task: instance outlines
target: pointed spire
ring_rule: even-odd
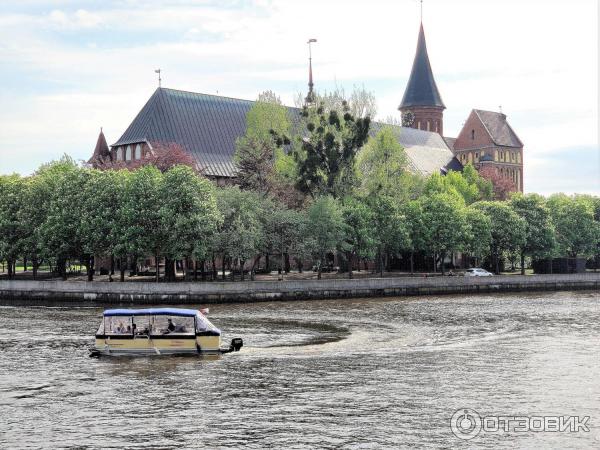
[[[417,48],[410,77],[401,103],[399,109],[411,106],[432,106],[445,108],[434,79],[427,51],[423,26],[421,22],[418,40]]]
[[[317,40],[312,38],[308,40],[309,50],[309,80],[308,85],[309,89],[305,101],[306,104],[311,104],[315,102],[316,98],[313,89],[314,87],[312,69],[312,62],[311,43],[317,42]]]
[[[105,136],[104,137],[102,126],[98,137],[95,149],[92,158],[88,161],[91,163],[98,162],[102,162],[111,158],[110,150],[107,143]]]

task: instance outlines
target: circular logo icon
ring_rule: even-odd
[[[454,435],[460,439],[467,440],[474,438],[480,433],[482,426],[482,419],[478,412],[472,409],[465,408],[467,409],[459,409],[452,415],[450,423],[451,429]]]

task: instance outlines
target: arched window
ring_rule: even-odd
[[[122,147],[117,147],[115,151],[117,161],[121,161],[123,158]]]
[[[127,145],[126,149],[125,158],[126,161],[130,161],[132,156],[132,152],[131,145]]]
[[[475,130],[473,130],[475,129],[471,130],[471,139],[474,140],[475,138]]]
[[[420,131],[421,127],[421,122],[419,121],[417,121],[417,127]]]
[[[431,131],[431,121],[428,120],[427,123],[427,131]]]
[[[137,143],[133,157],[133,159],[141,159],[141,145]]]

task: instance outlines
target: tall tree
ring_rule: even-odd
[[[370,138],[357,157],[357,167],[360,179],[361,189],[366,195],[378,195],[382,193],[389,195],[403,195],[407,189],[409,175],[407,169],[408,160],[404,150],[398,140],[398,130],[386,125],[374,137]]]
[[[503,252],[512,252],[520,250],[525,244],[526,238],[526,222],[512,210],[509,205],[503,202],[493,201],[484,201],[473,204],[473,207],[486,214],[490,221],[491,225],[491,238],[490,253],[492,256],[495,274],[499,274],[499,261]]]
[[[330,196],[323,196],[318,198],[312,203],[308,209],[308,227],[312,241],[313,246],[312,251],[314,258],[317,262],[318,279],[321,279],[322,269],[327,259],[328,254],[344,249],[344,239],[346,235],[346,228],[342,211],[338,202]]]
[[[305,121],[308,135],[302,142],[301,149],[294,149],[294,155],[298,168],[298,179],[296,185],[299,190],[314,197],[321,195],[331,195],[336,198],[341,198],[350,193],[355,184],[355,158],[358,151],[367,140],[371,117],[356,118],[351,114],[347,101],[342,101],[342,110],[332,109],[328,110],[323,103],[316,107],[304,107],[301,114]]]
[[[525,221],[526,231],[525,244],[520,248],[521,268],[521,274],[525,275],[525,256],[538,257],[550,256],[555,246],[555,231],[545,199],[537,194],[531,194],[525,195],[518,193],[511,197],[509,204],[514,211]]]
[[[598,224],[594,219],[594,213],[595,211],[593,202],[587,196],[568,196],[564,194],[556,194],[549,197],[547,203],[553,223],[555,227],[557,243],[559,252],[568,257],[576,258],[579,256],[590,256],[595,253],[600,233]]]
[[[434,265],[434,270],[436,270],[438,256],[441,262],[442,274],[445,273],[444,263],[445,257],[449,254],[462,250],[466,239],[467,231],[467,227],[464,209],[465,209],[464,202],[462,198],[456,194],[444,193],[435,193],[422,199],[424,231],[426,246],[433,255]]]
[[[160,212],[161,228],[166,231],[165,236],[164,249],[165,255],[171,262],[181,258],[184,263],[184,278],[188,279],[190,259],[194,256],[204,259],[208,256],[209,248],[208,244],[222,221],[222,217],[217,208],[214,186],[206,179],[198,176],[187,166],[176,166],[164,173],[161,188],[160,198],[161,205]]]
[[[348,262],[348,270],[349,278],[352,278],[354,260],[358,257],[358,265],[362,259],[372,259],[375,254],[377,241],[374,235],[373,220],[373,214],[369,206],[363,201],[354,197],[349,197],[343,200],[342,214],[347,226],[346,229],[346,242],[345,249]]]
[[[491,232],[492,228],[490,218],[480,210],[472,207],[467,207],[465,211],[465,218],[467,226],[467,233],[463,249],[468,255],[479,259],[483,258],[489,254],[492,237]]]
[[[22,253],[23,245],[23,239],[26,234],[27,227],[25,223],[20,221],[21,217],[19,213],[23,200],[24,182],[20,175],[16,175],[0,176],[0,261],[6,261],[8,268],[8,276],[11,280],[14,275],[14,270],[17,258]]]

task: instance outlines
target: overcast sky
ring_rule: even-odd
[[[119,138],[158,85],[154,68],[162,68],[165,87],[255,100],[259,92],[270,88],[291,106],[296,92],[307,90],[307,37],[319,39],[313,48],[313,64],[316,88],[331,90],[336,84],[349,91],[357,84],[376,94],[379,118],[400,114],[396,109],[402,97],[414,56],[420,19],[418,0],[369,1],[287,1],[95,0],[87,1],[47,0],[1,0],[0,11],[0,173],[31,173],[41,164],[66,153],[80,160],[91,156],[101,125],[110,144]],[[444,130],[447,136],[456,136],[472,108],[503,111],[525,145],[525,191],[546,194],[554,192],[600,193],[600,160],[598,140],[598,6],[596,0],[425,0],[423,21],[432,68],[445,105]]]

